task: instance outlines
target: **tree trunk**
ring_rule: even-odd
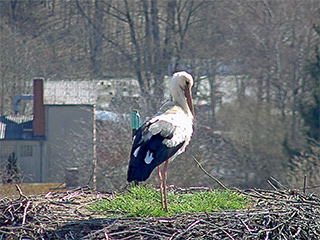
[[[155,82],[154,90],[154,94],[156,97],[154,98],[156,106],[157,105],[158,105],[163,101],[164,95],[164,86],[162,70],[162,56],[160,52],[160,41],[159,32],[158,13],[157,0],[153,0],[152,2],[151,0],[151,11],[152,25],[153,47],[153,74]]]
[[[92,39],[90,42],[90,52],[91,72],[91,76],[94,78],[99,78],[103,77],[102,61],[103,51],[102,45],[103,39],[101,35],[102,30],[103,18],[103,14],[99,6],[99,1],[94,1],[93,25],[92,27],[91,25],[92,31]]]

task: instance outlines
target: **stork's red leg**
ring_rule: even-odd
[[[160,181],[160,187],[159,185],[160,190],[161,204],[162,208],[164,208],[164,204],[163,191],[163,183],[162,185],[163,181],[163,176],[160,169],[160,166],[158,166],[158,174]]]
[[[165,211],[168,212],[167,199],[166,181],[166,176],[168,165],[168,160],[166,160],[164,164],[164,166],[161,174],[163,179],[162,184],[164,185],[162,186],[163,190],[164,206],[161,207],[164,207]]]

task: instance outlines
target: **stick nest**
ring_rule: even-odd
[[[299,191],[261,190],[254,189],[240,192],[249,198],[252,203],[249,208],[244,210],[212,212],[208,213],[179,215],[167,218],[110,218],[100,214],[89,212],[86,206],[98,200],[109,198],[112,193],[100,193],[87,188],[79,188],[64,192],[51,192],[45,195],[24,196],[21,191],[18,199],[12,199],[4,198],[0,200],[0,239],[320,239],[320,199],[314,195],[306,195]]]

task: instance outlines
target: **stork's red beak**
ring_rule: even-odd
[[[191,90],[187,85],[183,90],[186,98],[187,104],[193,116],[195,116],[194,113],[193,102],[192,104]]]

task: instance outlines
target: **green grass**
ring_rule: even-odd
[[[161,207],[160,193],[154,187],[147,185],[146,186],[140,185],[131,187],[125,192],[116,194],[109,199],[96,202],[89,206],[88,209],[92,211],[102,212],[108,215],[116,216],[115,215],[142,217],[162,217],[176,214],[209,212],[225,210],[229,210],[242,209],[248,207],[249,201],[244,196],[232,191],[217,191],[219,190],[197,192],[193,193],[168,193],[168,213],[164,211]]]

